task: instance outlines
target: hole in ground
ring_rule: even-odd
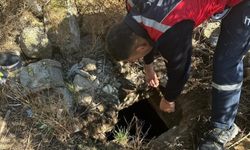
[[[115,131],[119,131],[119,129],[123,129],[124,130],[129,129],[129,135],[132,136],[138,136],[138,132],[136,135],[136,133],[142,126],[141,130],[142,134],[140,135],[145,135],[146,132],[147,134],[144,139],[148,139],[147,140],[151,139],[160,135],[168,130],[168,128],[158,115],[154,109],[147,100],[143,100],[133,104],[133,105],[120,111],[118,117],[119,120],[114,130],[110,132],[107,133],[107,137],[109,141],[114,140],[115,132]],[[139,127],[135,126],[139,125]]]

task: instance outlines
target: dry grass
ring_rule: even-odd
[[[1,33],[0,40],[0,44],[1,44],[7,41],[11,38],[15,37],[18,33],[17,31],[20,26],[19,21],[19,20],[24,12],[30,9],[29,8],[26,4],[25,1],[26,0],[1,0],[0,5],[0,20],[1,18],[0,25],[0,29]]]
[[[129,129],[130,128],[134,126],[136,131],[134,136],[131,137],[132,139],[130,143],[129,144],[131,148],[131,149],[135,150],[146,149],[147,147],[147,145],[144,145],[150,141],[147,141],[146,136],[148,135],[148,131],[151,129],[149,127],[145,133],[142,132],[144,124],[144,122],[140,120],[135,116],[134,116],[131,121],[129,125]]]
[[[89,32],[90,30],[92,34],[98,35],[105,36],[110,26],[111,26],[116,22],[121,21],[123,17],[126,13],[125,4],[123,1],[105,0],[97,0],[99,1],[91,0],[87,0],[83,1],[79,0],[76,3],[80,17],[80,23],[82,27],[82,31],[88,29]],[[87,31],[83,31],[81,32],[85,32]]]
[[[63,148],[64,147],[68,147],[72,141],[72,137],[77,126],[79,129],[79,121],[70,111],[61,97],[55,94],[48,90],[48,91],[40,93],[30,94],[27,96],[22,96],[14,92],[7,87],[9,86],[4,86],[1,91],[1,98],[0,102],[1,108],[1,115],[2,117],[0,125],[4,128],[0,138],[0,149],[18,149],[21,147],[24,149],[53,149],[57,147]],[[10,115],[5,119],[6,113],[10,111]],[[32,112],[28,115],[27,111]]]
[[[22,18],[26,12],[30,11],[31,7],[27,5],[26,0],[1,0],[0,3],[0,48],[0,52],[4,52],[9,50],[13,50],[13,45],[16,45],[16,39],[22,30]],[[37,2],[42,5],[43,4],[45,0],[38,0]],[[17,51],[17,49],[20,53],[20,49],[15,46],[13,51]]]

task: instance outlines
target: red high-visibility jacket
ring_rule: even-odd
[[[218,13],[223,11],[226,5],[231,6],[231,7],[243,1],[244,0],[127,0],[127,8],[129,11],[128,15],[125,17],[124,21],[130,28],[134,29],[134,25],[133,21],[135,21],[141,25],[147,32],[149,36],[153,41],[157,41],[158,38],[166,31],[174,25],[179,22],[183,20],[191,20],[195,22],[195,27],[196,27],[212,16],[214,13]]]

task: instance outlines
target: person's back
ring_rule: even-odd
[[[125,17],[124,22],[133,30],[133,25],[130,19],[134,19],[138,23],[145,29],[146,29],[150,37],[153,41],[157,41],[160,36],[170,28],[177,23],[183,20],[191,20],[195,22],[195,27],[196,27],[212,16],[214,13],[218,13],[223,11],[226,5],[231,7],[243,1],[244,0],[170,0],[172,1],[166,0],[147,0],[149,1],[141,0],[128,0],[127,7],[129,12],[127,16]]]

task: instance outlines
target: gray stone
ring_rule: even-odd
[[[99,69],[98,68],[97,73],[101,73],[102,71],[103,70]]]
[[[121,83],[119,82],[115,82],[114,85],[118,90],[121,86]]]
[[[109,84],[103,88],[103,91],[108,94],[117,94],[118,92],[118,90],[114,87]]]
[[[71,95],[67,88],[56,88],[55,91],[56,93],[62,95],[63,100],[66,104],[68,108],[72,108],[73,102],[72,96]]]
[[[153,140],[151,142],[149,145],[152,149],[158,150],[165,149],[163,150],[168,150],[179,149],[175,147],[181,147],[181,146],[177,144],[179,143],[175,141],[177,141],[181,139],[181,141],[185,139],[182,138],[185,136],[181,136],[177,138],[179,139],[177,140],[176,135],[184,134],[185,133],[187,138],[189,135],[191,134],[186,131],[188,130],[183,130],[178,126],[174,126],[174,127],[170,129],[166,132],[160,135],[160,136]],[[166,138],[167,137],[169,138]]]
[[[66,79],[67,79],[76,73],[76,71],[82,71],[78,69],[81,67],[80,66],[77,62],[76,64],[73,65],[68,72],[67,75]]]
[[[65,85],[64,84],[61,69],[61,65],[59,62],[47,59],[45,59],[36,63],[32,63],[22,69],[20,75],[20,82],[22,86],[26,87],[31,91],[35,92],[40,91],[46,89],[57,87],[61,87]]]
[[[76,73],[86,78],[91,78],[91,75],[87,72],[83,70],[78,69],[78,70],[75,71]]]
[[[48,33],[48,36],[51,42],[59,47],[62,53],[67,54],[73,54],[79,52],[80,48],[80,31],[76,17],[78,16],[77,11],[77,9],[73,0],[66,0],[68,1],[60,0],[51,0],[49,4],[46,7],[44,11],[45,11],[45,19],[47,23],[46,29]]]
[[[93,84],[94,88],[98,88],[100,84],[100,81],[97,79],[93,81]]]
[[[86,78],[80,75],[76,75],[73,82],[74,84],[75,90],[78,92],[82,91],[91,90],[93,89],[93,87],[91,83],[88,78]]]
[[[31,58],[50,58],[52,55],[52,46],[49,40],[48,39],[46,34],[44,34],[43,30],[37,27],[29,27],[24,29],[20,37],[20,44],[21,48],[25,55]]]
[[[98,60],[97,62],[98,64],[102,64],[102,60]]]
[[[90,106],[93,100],[92,96],[90,94],[86,93],[83,92],[83,94],[82,92],[78,98],[78,104],[81,106],[88,106],[86,107]]]
[[[215,48],[218,42],[218,36],[214,36],[212,37],[211,38],[211,45],[210,43],[211,47]]]
[[[117,62],[117,66],[120,73],[124,74],[125,73],[130,72],[131,67],[130,67],[129,63],[125,63],[120,61],[121,62]]]
[[[96,80],[97,77],[94,75],[93,74],[90,78],[91,82],[92,81]]]
[[[80,65],[84,66],[81,68],[85,71],[95,71],[97,69],[96,65],[96,61],[92,59],[88,58],[82,58],[81,63],[80,61]]]

